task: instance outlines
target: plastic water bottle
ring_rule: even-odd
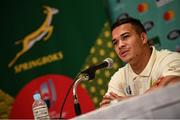
[[[38,93],[37,93],[33,95],[34,101],[32,107],[32,109],[34,117],[35,120],[46,119],[50,119],[48,112],[48,109],[46,104],[41,98],[40,94]]]

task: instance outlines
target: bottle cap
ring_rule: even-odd
[[[33,96],[34,100],[40,100],[41,97],[39,93],[35,93]]]

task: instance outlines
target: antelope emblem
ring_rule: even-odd
[[[15,42],[16,45],[22,43],[22,50],[20,50],[8,65],[8,67],[12,67],[13,65],[17,60],[17,59],[33,47],[34,44],[39,41],[43,38],[44,41],[47,41],[52,34],[53,30],[53,26],[51,25],[53,17],[57,12],[58,14],[58,10],[54,8],[52,8],[48,6],[43,6],[45,10],[43,11],[46,16],[46,17],[42,25],[35,31],[31,33],[25,37],[23,38],[25,39],[20,40]]]

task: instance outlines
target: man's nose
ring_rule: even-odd
[[[121,40],[119,40],[118,43],[118,48],[120,49],[125,46],[125,43]]]

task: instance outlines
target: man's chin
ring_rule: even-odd
[[[130,63],[132,59],[121,59],[122,61],[126,63]]]
[[[123,62],[128,63],[128,60],[121,59]]]

